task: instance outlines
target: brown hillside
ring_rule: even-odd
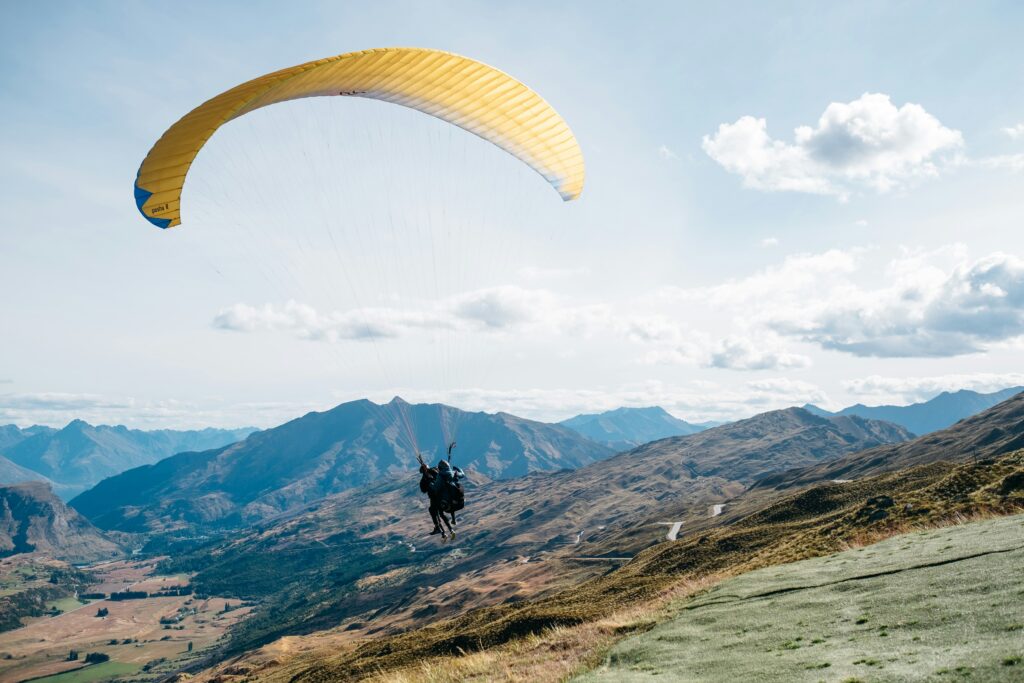
[[[71,562],[90,562],[120,556],[124,551],[120,546],[108,539],[83,517],[56,497],[47,484],[40,482],[25,482],[0,487],[0,556],[4,557],[24,553],[36,553]]]
[[[759,481],[756,488],[788,489],[834,479],[853,479],[939,460],[962,460],[986,458],[1024,448],[1024,393],[1020,393],[987,410],[957,423],[951,427],[904,443],[882,446],[804,468],[767,476]]]

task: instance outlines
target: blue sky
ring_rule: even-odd
[[[1024,10],[1016,3],[645,3],[640,9],[617,3],[299,3],[69,3],[6,3],[0,23],[0,200],[0,285],[5,293],[0,354],[0,421],[61,423],[73,416],[138,425],[268,424],[356,396],[403,396],[555,420],[583,410],[659,403],[682,417],[723,419],[812,400],[825,405],[918,400],[946,388],[992,389],[1024,382],[1024,242],[1020,193],[1024,179]],[[129,190],[137,166],[155,139],[183,113],[224,89],[268,71],[347,51],[390,45],[434,46],[495,65],[535,88],[569,121],[583,147],[589,175],[583,198],[570,206],[551,201],[540,183],[489,150],[410,113],[333,99],[270,112],[219,132],[194,170],[193,222],[165,235],[138,217]],[[414,225],[439,186],[451,194],[437,219],[463,226],[465,239],[439,270],[415,249],[386,256],[365,245],[333,260],[313,234],[324,213],[309,198],[327,191],[372,227],[382,225],[384,204]],[[346,339],[345,321],[368,305],[392,327],[386,339]],[[234,203],[263,183],[272,211],[257,217]],[[410,188],[399,201],[382,183],[353,184],[374,177],[401,177]],[[325,137],[362,163],[341,168],[319,143]],[[374,148],[365,131],[384,131],[390,141]],[[315,174],[318,188],[280,182]],[[441,283],[430,298],[421,283],[440,274]],[[257,144],[266,163],[240,161]]]

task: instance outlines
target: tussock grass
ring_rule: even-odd
[[[371,683],[458,683],[464,681],[492,682],[549,681],[564,681],[597,665],[603,658],[609,648],[623,637],[648,630],[676,614],[674,606],[678,600],[697,594],[716,584],[724,578],[723,573],[682,581],[664,590],[654,599],[629,606],[601,619],[572,626],[554,626],[498,647],[486,650],[428,659],[415,666],[391,672],[380,672],[366,679]]]

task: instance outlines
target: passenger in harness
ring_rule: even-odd
[[[442,459],[437,467],[429,468],[418,454],[421,475],[420,484],[421,491],[427,494],[430,502],[429,511],[434,526],[429,535],[441,534],[443,540],[448,537],[441,525],[442,521],[454,539],[455,533],[453,529],[456,524],[456,512],[464,508],[464,492],[460,480],[465,477],[463,471],[449,462],[455,441],[448,446],[448,460]],[[450,523],[445,513],[452,515]]]
[[[465,476],[462,470],[445,460],[440,460],[437,467],[438,475],[437,481],[442,510],[451,514],[452,518],[452,526],[456,525],[455,513],[464,508],[465,501],[463,488],[460,480]]]

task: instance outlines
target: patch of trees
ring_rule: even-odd
[[[152,593],[151,592],[150,597],[171,597],[189,595],[193,594],[193,586],[189,584],[184,586],[174,586],[168,587],[158,592]]]
[[[0,632],[23,627],[22,617],[32,617],[43,616],[49,612],[48,604],[52,601],[70,596],[66,587],[50,584],[39,585],[10,595],[0,597]]]
[[[149,597],[149,593],[145,591],[123,591],[111,593],[108,599],[112,601],[119,601],[139,599],[145,599]]]
[[[167,661],[167,658],[159,658],[157,659],[151,660],[142,667],[142,671],[146,672],[150,672],[154,668]]]
[[[91,600],[99,600],[106,599],[107,593],[95,592],[93,593],[84,593],[80,594],[80,599]]]
[[[99,608],[95,616],[99,618],[105,617],[109,615],[109,611],[108,608]]]
[[[84,661],[88,664],[96,664],[106,662],[110,660],[109,655],[99,652],[94,652],[86,655],[85,659]]]

